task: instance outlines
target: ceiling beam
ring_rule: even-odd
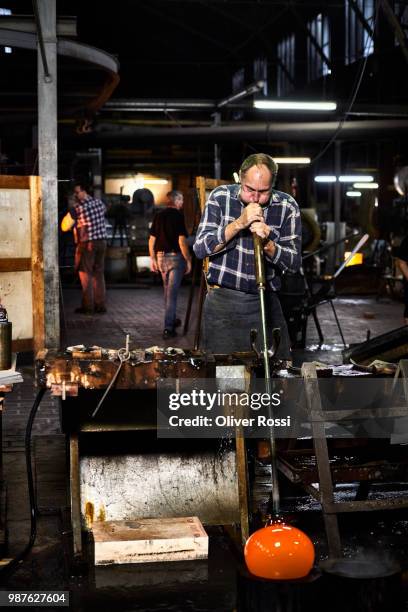
[[[36,24],[32,15],[0,15],[0,28],[7,30],[14,30],[22,32],[36,33]],[[77,37],[77,21],[76,17],[69,16],[65,17],[62,16],[58,17],[56,26],[57,36]]]
[[[191,35],[192,34],[208,42],[214,46],[223,49],[223,51],[229,50],[229,46],[221,41],[206,34],[202,31],[193,27],[181,20],[173,16],[167,11],[162,11],[148,4],[139,2],[138,6],[144,8],[142,9],[154,15],[162,20],[166,21],[186,31]]]
[[[299,13],[295,7],[291,5],[290,8],[291,11],[296,18],[299,25],[306,34],[315,48],[321,58],[330,70],[332,67],[330,60],[323,51],[318,41],[311,32],[309,28],[306,24],[304,19]]]
[[[119,69],[119,64],[116,58],[110,54],[97,48],[75,41],[60,38],[57,42],[58,55],[66,56],[75,59],[93,64],[103,69],[117,73]],[[35,34],[4,29],[0,28],[0,35],[1,45],[8,46],[13,46],[28,49],[37,50],[37,39]]]
[[[355,0],[348,0],[350,5],[356,14],[363,27],[369,35],[371,39],[372,38],[374,37],[374,32],[364,15],[360,8]]]
[[[308,8],[321,8],[322,2],[318,0],[208,0],[211,4],[232,5],[241,5],[254,7],[255,4],[259,6],[287,6],[290,1],[290,4]],[[162,3],[166,5],[170,3],[184,5],[201,3],[202,0],[155,0],[158,4]],[[344,1],[340,0],[326,0],[325,7],[344,8]]]
[[[389,0],[381,0],[381,7],[390,25],[393,30],[398,41],[402,52],[407,63],[408,63],[408,57],[407,38],[402,28],[400,23],[395,14],[388,1]]]
[[[250,36],[239,44],[234,47],[226,56],[227,58],[234,54],[234,55],[243,48],[249,44],[256,36],[260,36],[263,31],[270,26],[276,21],[287,11],[287,7],[284,7],[279,13],[274,15],[271,19],[267,20],[260,26],[256,30],[252,32]],[[267,45],[270,49],[270,45],[268,41]]]
[[[246,29],[248,29],[252,31],[256,30],[258,26],[256,26],[252,23],[250,23],[246,20],[237,16],[236,14],[232,12],[219,7],[218,4],[213,3],[208,0],[198,0],[198,3],[217,14],[221,15],[231,21],[232,21]]]
[[[164,127],[116,125],[107,121],[97,123],[93,132],[86,139],[100,143],[107,141],[111,143],[118,141],[122,147],[127,140],[131,140],[134,146],[135,140],[139,138],[144,142],[149,138],[149,144],[156,140],[169,141],[173,143],[180,140],[184,141],[195,142],[202,140],[213,142],[238,141],[245,139],[260,139],[269,142],[279,140],[295,142],[323,141],[330,137],[338,126],[338,121],[325,121],[321,119],[317,121],[232,122],[224,123],[220,126],[180,127]],[[408,133],[408,119],[381,119],[377,120],[364,120],[350,121],[345,123],[342,130],[342,140],[353,139],[395,140],[396,137],[405,141]]]

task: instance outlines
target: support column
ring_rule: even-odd
[[[341,141],[335,141],[335,161],[334,165],[335,169],[334,175],[335,173],[337,180],[334,186],[334,227],[335,235],[334,239],[337,243],[340,239],[340,232],[341,210],[341,190],[342,186],[338,179],[341,173]],[[340,263],[340,259],[339,255],[341,251],[338,243],[335,248],[335,266],[338,267]]]
[[[220,150],[220,146],[216,142],[214,145],[214,179],[221,179],[221,165]],[[221,113],[217,112],[213,114],[214,119],[213,126],[217,126],[221,125]]]
[[[93,148],[88,150],[92,153],[92,171],[93,189],[93,193],[94,197],[101,199],[103,194],[102,173],[102,152],[101,148]]]
[[[38,133],[39,173],[42,180],[43,226],[44,279],[45,287],[45,347],[50,348],[59,348],[60,339],[58,242],[58,186],[57,177],[58,171],[57,148],[57,49],[56,26],[56,0],[37,0],[39,23],[41,27],[41,33],[37,23],[38,67]],[[46,63],[45,69],[40,42],[41,34],[44,43],[43,47]]]

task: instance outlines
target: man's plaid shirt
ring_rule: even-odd
[[[86,242],[101,239],[106,239],[107,235],[106,231],[105,214],[105,204],[100,200],[87,195],[87,198],[80,202],[76,203],[71,213],[72,217],[76,220],[76,226],[79,242]]]
[[[223,185],[212,191],[206,204],[193,248],[197,257],[201,259],[209,257],[209,267],[207,278],[209,284],[214,284],[248,293],[256,293],[255,265],[252,233],[247,229],[240,232],[219,251],[212,255],[216,246],[225,242],[225,227],[243,213],[245,205],[239,198],[239,185]],[[293,272],[299,270],[301,263],[301,224],[298,204],[290,195],[273,189],[269,203],[263,207],[265,222],[271,229],[269,238],[275,242],[276,250],[273,258],[265,256],[265,267],[267,283],[272,290],[279,290],[281,284],[280,275],[286,271]]]

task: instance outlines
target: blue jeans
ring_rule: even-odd
[[[173,331],[175,326],[178,291],[182,281],[186,267],[186,262],[182,254],[169,254],[157,253],[157,264],[162,277],[164,291],[165,313],[164,328]]]

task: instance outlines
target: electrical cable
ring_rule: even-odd
[[[90,418],[95,418],[110,391],[117,379],[121,370],[123,364],[130,359],[130,352],[129,348],[130,344],[130,334],[126,334],[126,345],[124,348],[120,348],[117,352],[117,357],[119,360],[119,365],[116,371],[104,393],[98,404],[92,414]]]
[[[37,533],[37,520],[38,510],[34,488],[32,468],[31,445],[31,438],[33,423],[42,399],[46,390],[45,388],[41,388],[38,392],[28,418],[25,435],[25,449],[27,477],[29,497],[30,511],[30,535],[28,543],[23,550],[19,553],[6,565],[0,568],[0,576],[2,581],[18,568],[34,544]]]
[[[349,99],[350,101],[346,110],[340,120],[332,136],[317,155],[310,161],[310,166],[317,162],[326,152],[336,140],[338,135],[341,131],[345,123],[346,122],[357,97],[366,69],[369,56],[367,53],[364,58],[360,71],[357,75],[353,85],[352,93]],[[372,31],[375,32],[379,14],[380,2],[378,2],[376,8],[373,21]],[[368,46],[373,39],[369,36],[366,46],[363,51],[365,52]]]
[[[351,112],[360,89],[361,85],[366,69],[369,56],[367,53],[364,58],[360,71],[356,76],[353,86],[347,109],[341,118],[333,134],[329,140],[310,162],[310,166],[317,162],[327,151],[336,140]],[[380,2],[378,1],[374,17],[372,30],[375,32],[377,24],[380,6]],[[267,129],[266,130],[267,142],[269,142],[269,134],[270,122],[268,121]],[[256,148],[246,142],[245,145],[253,150],[253,151],[258,152]],[[365,49],[364,47],[364,52],[373,39],[369,36]]]

